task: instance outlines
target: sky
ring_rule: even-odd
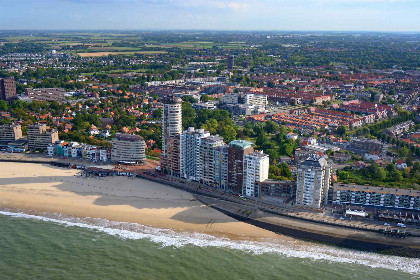
[[[420,31],[420,0],[226,0],[69,0],[0,0],[0,30],[26,30],[31,29],[48,30],[146,30],[150,29],[169,30],[257,30],[294,31]]]

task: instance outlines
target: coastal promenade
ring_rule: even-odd
[[[193,194],[196,199],[209,206],[229,216],[241,221],[278,233],[302,239],[328,243],[358,249],[387,252],[393,254],[415,257],[420,257],[420,234],[418,229],[408,229],[411,236],[405,239],[388,237],[379,233],[380,228],[384,230],[384,226],[362,221],[344,221],[325,216],[321,213],[312,212],[308,209],[297,209],[290,207],[284,207],[250,199],[245,199],[226,192],[185,180],[162,175],[149,169],[136,172],[137,177],[170,186]],[[69,166],[70,162],[55,159],[23,155],[5,154],[0,153],[0,161],[26,162],[59,165],[63,164]]]

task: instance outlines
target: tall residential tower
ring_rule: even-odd
[[[309,206],[316,208],[319,208],[327,202],[328,196],[328,190],[330,186],[331,169],[331,165],[323,158],[309,158],[298,165],[297,183],[296,198],[296,205]]]
[[[204,129],[194,129],[193,127],[189,127],[188,129],[181,134],[181,143],[180,158],[181,162],[180,167],[181,173],[181,177],[191,180],[196,181],[200,180],[200,151],[201,139],[210,136],[210,134],[208,131],[204,131]]]
[[[16,91],[16,86],[14,78],[0,78],[0,100],[5,100],[9,102],[10,102],[17,98]]]
[[[269,167],[269,156],[261,152],[254,152],[244,156],[243,173],[243,187],[242,194],[254,197],[258,197],[258,189],[255,187],[257,182],[262,182],[268,179]]]
[[[182,132],[182,101],[180,98],[172,96],[163,97],[162,104],[163,102],[162,111],[162,142],[161,165],[161,170],[165,173],[174,176],[180,176],[180,136]]]
[[[243,168],[244,156],[253,152],[254,152],[253,146],[252,148],[253,143],[245,140],[234,140],[229,143],[228,152],[228,188],[238,193],[242,193],[243,183]]]

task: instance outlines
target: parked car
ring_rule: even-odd
[[[405,228],[406,226],[406,225],[402,223],[398,223],[397,226],[400,227]]]
[[[390,224],[388,223],[384,223],[384,226],[390,226]]]

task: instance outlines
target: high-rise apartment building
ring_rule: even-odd
[[[200,181],[202,183],[210,186],[219,187],[220,183],[218,180],[220,167],[216,162],[215,155],[217,156],[216,150],[220,147],[224,145],[223,138],[219,136],[209,136],[201,139],[200,150],[200,163],[199,167]]]
[[[162,109],[162,142],[161,165],[161,170],[165,173],[174,176],[180,176],[180,136],[182,132],[182,101],[180,98],[172,96],[168,96],[162,99],[163,104]]]
[[[0,100],[5,100],[9,102],[14,100],[17,96],[16,95],[16,87],[14,78],[0,78]]]
[[[256,188],[256,182],[260,182],[264,181],[268,179],[269,167],[269,156],[261,152],[253,152],[244,156],[243,171],[243,185],[242,194],[254,197],[258,197],[258,188]]]
[[[144,139],[140,136],[136,135],[124,134],[115,134],[112,140],[111,160],[117,162],[126,162],[138,164],[144,164],[146,161],[145,147],[145,143]]]
[[[253,143],[245,140],[235,140],[229,143],[228,152],[228,188],[238,193],[242,193],[243,183],[243,166],[244,156],[253,152],[254,152],[253,146],[252,148]]]
[[[34,149],[46,150],[49,145],[53,144],[57,141],[59,140],[58,133],[55,129],[50,129],[48,130],[46,125],[44,124],[35,124],[27,127],[28,148],[33,150]]]
[[[229,70],[233,70],[234,68],[234,55],[229,55],[227,59],[227,69]]]
[[[298,165],[297,183],[296,198],[296,204],[303,206],[310,206],[316,208],[320,208],[323,204],[327,202],[328,198],[328,190],[330,186],[331,169],[331,165],[323,158],[309,158]]]
[[[6,124],[4,125],[0,125],[0,142],[4,141],[5,142],[10,141],[14,141],[22,138],[22,132],[21,125],[15,124]]]
[[[228,146],[224,144],[221,146],[219,146],[214,149],[214,176],[216,184],[218,188],[226,190],[228,187]]]
[[[181,143],[180,150],[180,162],[181,177],[191,180],[198,181],[200,180],[200,168],[199,170],[200,162],[200,151],[201,139],[210,136],[210,134],[208,131],[204,131],[204,129],[194,129],[193,127],[189,127],[188,129],[181,134],[180,139]]]

